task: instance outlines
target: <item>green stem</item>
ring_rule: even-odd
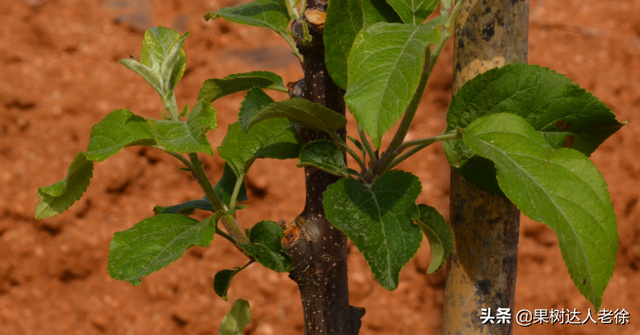
[[[235,239],[217,227],[215,227],[215,233],[221,236],[229,241],[235,245],[237,245],[237,243]]]
[[[243,183],[244,178],[246,174],[245,172],[242,172],[237,178],[232,195],[230,200],[230,204],[229,206],[231,210],[235,207],[239,193],[240,190]]]
[[[190,161],[178,153],[177,152],[165,151],[179,160],[183,163],[193,172],[194,170],[194,168]]]
[[[366,152],[370,157],[370,166],[374,166],[377,162],[377,159],[369,142],[364,131],[361,126],[357,123],[357,127],[359,135]]]
[[[295,42],[292,38],[291,36],[284,32],[280,31],[277,33],[282,36],[292,49],[293,51],[292,53],[301,61],[299,62],[303,62],[304,57],[300,54]]]
[[[246,264],[243,268],[249,265],[254,262],[255,262],[255,259],[244,250],[238,243],[235,239],[217,227],[215,227],[215,233],[216,233],[226,239],[230,242],[242,253],[250,259],[249,263]]]
[[[163,101],[163,105],[165,109],[169,114],[171,120],[175,121],[179,121],[179,113],[176,99],[175,95],[172,91],[171,93],[171,97],[168,99],[162,99]]]
[[[380,176],[386,172],[396,166],[400,163],[424,148],[436,142],[448,140],[458,139],[462,138],[461,132],[457,132],[452,134],[444,134],[429,138],[427,138],[411,141],[405,143],[397,149],[398,154],[412,146],[416,146],[410,150],[391,162],[387,168],[383,171],[381,171]]]
[[[360,158],[355,151],[354,151],[338,136],[334,133],[333,134],[329,134],[332,139],[340,146],[346,150],[356,161],[362,170],[363,171],[365,170],[365,166],[364,163]]]
[[[227,211],[226,206],[221,201],[217,195],[203,168],[202,163],[199,159],[197,153],[190,153],[189,157],[193,166],[193,171],[198,178],[198,182],[208,198],[215,211]],[[250,242],[238,226],[232,215],[226,214],[220,220],[230,236],[234,238],[237,242],[244,243],[248,243]]]

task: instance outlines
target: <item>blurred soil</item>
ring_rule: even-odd
[[[83,199],[62,215],[37,222],[33,217],[37,201],[36,188],[61,180],[74,155],[87,147],[91,126],[113,110],[125,107],[142,116],[158,118],[162,106],[155,92],[135,74],[116,62],[120,59],[137,56],[145,27],[161,25],[192,32],[185,45],[188,58],[186,73],[176,92],[180,107],[196,101],[198,89],[205,79],[254,70],[271,70],[281,75],[287,83],[303,76],[286,43],[272,32],[218,21],[205,22],[202,17],[206,12],[238,4],[231,1],[90,0],[18,0],[0,2],[0,229],[0,335],[101,334],[216,334],[222,317],[232,306],[215,295],[211,285],[216,271],[242,265],[246,260],[227,241],[218,238],[207,248],[191,248],[182,259],[143,280],[139,287],[111,279],[106,271],[110,237],[152,214],[152,206],[173,204],[203,196],[189,174],[178,170],[179,162],[156,151],[139,147],[127,148],[113,158],[96,165],[91,186]],[[640,149],[640,0],[597,1],[591,0],[531,0],[530,61],[563,73],[602,99],[627,126],[607,141],[592,157],[609,186],[619,223],[620,243],[615,273],[604,296],[603,307],[612,310],[625,308],[630,314],[631,325],[551,325],[514,328],[514,334],[640,334]],[[426,276],[430,253],[426,241],[416,257],[403,269],[399,289],[389,293],[376,284],[361,254],[351,245],[349,263],[352,304],[368,309],[361,334],[440,334],[443,301],[444,271]],[[564,265],[554,233],[544,225],[523,218],[519,256],[516,309],[576,308],[584,313],[591,307],[575,288]],[[246,334],[303,334],[301,306],[296,286],[287,276],[253,265],[236,277],[228,299],[246,298],[252,306],[253,319]],[[262,219],[291,221],[302,209],[302,174],[293,161],[264,160],[256,163],[248,177],[249,207],[238,215],[242,225],[248,227]],[[446,47],[409,138],[433,136],[444,129],[446,108],[450,100],[452,45]],[[435,206],[448,218],[449,170],[441,146],[434,145],[400,168],[414,172],[425,183],[419,201]],[[237,94],[213,103],[219,114],[219,129],[208,137],[215,148],[220,144],[228,124],[234,121],[243,95]],[[222,162],[217,156],[204,158],[208,173],[215,178],[221,174]],[[285,99],[286,95],[273,93],[275,99]]]

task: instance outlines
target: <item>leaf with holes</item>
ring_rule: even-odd
[[[590,93],[581,88],[563,75],[542,67],[526,64],[513,64],[490,70],[467,82],[456,94],[451,102],[447,116],[447,131],[453,131],[458,127],[463,128],[482,116],[505,112],[517,114],[527,120],[554,148],[569,147],[589,155],[603,142],[624,125],[616,120],[614,115],[606,105]],[[496,182],[493,164],[484,158],[475,156],[473,151],[461,140],[443,142],[447,157],[451,165],[470,181],[485,191],[495,194],[501,194]]]
[[[300,98],[292,98],[286,100],[274,103],[265,108],[253,118],[246,128],[250,128],[262,121],[275,118],[288,118],[289,120],[307,128],[318,131],[322,131],[330,134],[336,132],[339,128],[344,127],[347,123],[347,119],[342,115],[328,108],[316,103]]]
[[[174,151],[182,153],[190,153],[201,152],[213,155],[212,148],[208,141],[205,133],[209,130],[213,130],[217,127],[216,112],[210,104],[206,102],[199,102],[192,110],[187,117],[186,121],[174,121],[164,120],[160,121],[152,119],[147,120],[153,130],[159,143],[169,151]]]
[[[524,119],[514,114],[499,113],[483,117],[473,122],[463,130],[463,137],[466,144],[479,155],[491,160],[496,166],[498,183],[508,198],[529,218],[546,224],[556,232],[565,263],[575,284],[583,295],[599,310],[603,293],[613,273],[618,245],[618,236],[616,218],[605,182],[597,169],[588,158],[576,150],[564,148],[556,149],[551,145]]]
[[[453,236],[451,230],[440,213],[434,208],[423,204],[419,205],[420,215],[419,219],[416,221],[422,229],[429,242],[431,251],[431,261],[427,270],[427,274],[432,274],[438,271],[446,261],[453,248]]]
[[[380,148],[382,136],[402,117],[418,86],[425,61],[425,50],[431,44],[436,44],[440,38],[440,34],[436,24],[427,24],[419,27],[411,25],[391,23],[377,23],[360,32],[357,36],[349,57],[348,74],[348,86],[345,98],[346,103],[358,122],[370,136],[375,146]]]
[[[200,89],[198,96],[198,101],[203,101],[212,102],[227,95],[248,90],[255,87],[274,90],[287,93],[288,89],[284,85],[281,77],[274,73],[263,71],[256,71],[245,73],[233,74],[221,79],[216,78],[206,80]]]
[[[126,109],[120,109],[114,111],[108,115],[101,121],[92,127],[91,134],[86,155],[87,159],[94,161],[102,161],[115,154],[123,148],[127,146],[140,145],[146,145],[151,146],[156,145],[155,137],[150,127],[145,119],[132,113]]]
[[[422,240],[422,234],[419,227],[412,222],[419,217],[419,209],[414,203],[421,191],[421,183],[417,177],[407,172],[393,170],[384,174],[370,187],[362,184],[353,179],[342,179],[328,187],[324,195],[323,203],[327,218],[335,227],[345,233],[358,248],[367,261],[377,281],[387,290],[394,290],[398,285],[400,269],[416,254]]]
[[[170,214],[163,214],[147,218],[125,231],[115,233],[110,245],[108,271],[112,278],[130,282],[135,286],[141,284],[141,278],[165,267],[181,257],[188,248],[192,246],[207,247],[214,238],[215,230],[215,222],[210,218],[199,221],[182,215]]]
[[[265,220],[257,223],[251,230],[249,236],[251,243],[238,243],[249,255],[255,258],[257,262],[270,269],[280,273],[289,271],[291,267],[291,259],[289,255],[284,249],[282,245],[282,239],[284,236],[284,229],[274,222]]]
[[[51,185],[38,188],[38,193],[39,201],[36,210],[35,219],[44,219],[61,213],[82,197],[88,186],[93,173],[93,163],[87,159],[85,153],[79,152],[75,157],[69,167],[65,178]]]
[[[400,18],[386,1],[382,0],[331,0],[328,5],[323,37],[325,46],[326,67],[331,77],[337,85],[343,88],[347,89],[347,73],[348,57],[356,36],[360,30],[379,22],[401,22]]]

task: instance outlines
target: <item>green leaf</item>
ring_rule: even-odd
[[[222,79],[215,78],[206,80],[203,84],[198,95],[198,101],[203,101],[212,102],[227,95],[247,90],[256,87],[284,92],[288,92],[288,90],[284,85],[281,77],[274,73],[263,71],[253,71],[253,72],[234,74],[228,76]]]
[[[238,120],[242,130],[246,132],[248,130],[248,126],[251,120],[263,109],[271,104],[275,102],[272,98],[259,88],[257,87],[252,87],[246,95],[241,105],[239,114],[238,115],[239,120]]]
[[[370,136],[375,146],[379,148],[381,144],[381,138],[403,115],[419,83],[425,59],[425,50],[431,44],[435,44],[439,41],[440,35],[437,25],[428,23],[419,27],[411,25],[391,23],[377,23],[362,31],[357,35],[349,57],[348,74],[348,87],[345,97],[345,101],[358,122]]]
[[[151,68],[132,59],[122,59],[119,63],[132,70],[138,74],[154,88],[163,99],[165,94],[164,89],[164,82],[160,75]]]
[[[498,183],[506,195],[529,218],[546,224],[554,230],[558,237],[562,254],[572,279],[582,294],[599,310],[604,291],[613,273],[618,244],[618,237],[616,219],[606,184],[598,170],[588,158],[576,150],[563,148],[557,149],[551,145],[524,119],[514,114],[501,113],[479,118],[463,130],[464,142],[478,154],[493,161],[496,165]]]
[[[186,55],[182,49],[186,38],[189,34],[188,32],[181,36],[175,29],[160,27],[147,29],[144,35],[140,57],[140,63],[150,68],[162,77],[165,83],[165,88],[168,92],[173,89],[184,73],[186,62]]]
[[[284,249],[282,245],[282,239],[284,236],[284,230],[274,221],[259,221],[251,230],[250,235],[250,243],[238,243],[249,255],[255,258],[257,262],[270,269],[280,273],[289,271],[291,266],[291,259],[289,255]]]
[[[186,55],[183,49],[185,40],[189,33],[180,36],[175,30],[170,28],[159,27],[157,28],[150,28],[145,32],[140,57],[140,62],[130,59],[124,59],[119,62],[131,69],[143,77],[160,95],[164,99],[168,99],[171,93],[183,75],[186,67]]]
[[[165,90],[168,92],[172,91],[182,77],[186,68],[186,54],[183,49],[185,40],[190,33],[187,32],[176,40],[171,46],[161,67],[160,73],[165,83]]]
[[[181,121],[161,121],[150,119],[148,121],[156,136],[159,143],[169,151],[174,151],[182,153],[188,153],[201,152],[213,155],[212,148],[208,141],[205,133],[209,130],[213,130],[217,127],[216,112],[210,104],[206,102],[199,102],[190,112],[185,122]]]
[[[35,219],[44,219],[61,213],[82,197],[88,186],[93,172],[93,162],[87,160],[85,153],[80,152],[74,158],[67,171],[67,176],[63,179],[51,185],[38,188],[38,193],[39,201],[36,210]]]
[[[349,177],[349,174],[347,166],[344,160],[344,155],[340,148],[333,142],[326,140],[319,140],[308,143],[301,149],[298,163],[296,167],[313,166],[330,173],[342,177]]]
[[[418,25],[422,24],[435,9],[441,0],[388,0],[389,3],[400,16],[404,23]]]
[[[313,102],[300,98],[293,98],[274,103],[265,108],[251,120],[247,127],[250,128],[264,120],[275,118],[288,118],[289,120],[307,128],[318,131],[322,131],[328,133],[334,133],[339,129],[347,124],[347,119],[340,114],[328,108]]]
[[[297,158],[300,150],[300,146],[297,132],[293,124],[285,119],[272,119],[261,123],[253,127],[247,132],[243,132],[238,122],[230,124],[226,136],[218,150],[219,154],[229,165],[237,176],[246,173],[253,162],[259,158],[271,158],[280,159]]]
[[[246,300],[238,299],[234,303],[229,313],[225,315],[221,323],[219,330],[219,335],[243,335],[243,331],[251,319],[251,313],[249,304]]]
[[[214,190],[223,203],[227,206],[229,206],[231,197],[237,181],[237,177],[235,173],[229,164],[230,163],[225,163],[222,176],[218,182],[214,187]],[[243,181],[239,192],[237,202],[240,202],[248,200],[247,193],[245,185]]]
[[[205,15],[205,20],[212,20],[221,17],[229,21],[240,24],[265,28],[279,32],[286,31],[290,21],[288,11],[284,1],[270,0],[257,0],[234,7],[223,8],[215,12],[211,12]]]
[[[422,238],[420,227],[414,224],[413,220],[419,218],[419,209],[414,203],[421,191],[421,183],[417,177],[407,172],[393,170],[386,173],[378,179],[371,188],[352,179],[342,179],[328,187],[324,195],[323,203],[327,218],[335,227],[345,233],[358,248],[367,261],[377,281],[387,290],[393,290],[398,287],[399,274],[403,266],[414,256],[420,246]]]
[[[422,229],[429,242],[431,251],[431,261],[427,270],[427,274],[432,274],[438,271],[446,261],[453,248],[453,236],[451,230],[439,212],[434,208],[423,204],[419,205],[420,215],[419,219],[416,221]]]
[[[91,134],[86,155],[87,159],[94,161],[102,161],[113,155],[126,146],[139,145],[147,145],[152,146],[156,144],[155,138],[151,129],[145,119],[132,113],[126,109],[118,109],[109,114],[101,121],[92,127]]]
[[[204,210],[208,211],[215,212],[210,202],[206,199],[200,199],[196,200],[187,201],[177,205],[165,207],[159,206],[154,207],[154,215],[165,214],[171,214],[190,215],[194,213],[196,209]]]
[[[325,47],[326,66],[331,77],[337,85],[343,88],[347,89],[347,71],[348,57],[357,33],[362,29],[379,22],[401,22],[400,18],[385,0],[333,0],[328,3],[327,13],[323,36]]]
[[[589,156],[605,140],[623,126],[607,106],[590,93],[581,88],[563,75],[539,66],[524,64],[513,64],[490,70],[467,82],[457,93],[450,104],[447,116],[447,131],[453,131],[458,127],[463,128],[482,116],[504,112],[513,113],[526,119],[554,148],[571,147]],[[475,156],[473,151],[460,140],[443,142],[448,160],[463,176],[480,188],[494,194],[500,194],[492,164],[483,158]]]
[[[200,221],[182,215],[170,214],[163,214],[147,218],[125,231],[115,233],[110,245],[110,250],[108,264],[108,271],[112,278],[131,282],[135,287],[141,283],[141,278],[165,267],[181,257],[188,248],[192,246],[207,247],[214,238],[215,230],[215,225],[211,217]]]
[[[227,293],[230,287],[233,277],[245,267],[237,267],[233,269],[227,269],[217,272],[214,278],[214,283],[213,285],[215,293],[226,301],[228,300]]]

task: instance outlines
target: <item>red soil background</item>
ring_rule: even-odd
[[[190,1],[130,0],[18,0],[0,2],[0,232],[0,334],[14,335],[31,334],[216,334],[222,317],[232,307],[213,293],[212,282],[216,271],[244,264],[245,260],[227,241],[218,238],[208,248],[193,248],[171,266],[145,278],[139,287],[111,279],[106,271],[109,242],[114,232],[124,230],[151,214],[153,206],[173,204],[203,196],[189,174],[179,171],[177,160],[150,149],[132,147],[96,166],[92,183],[84,197],[64,214],[37,222],[33,217],[37,201],[36,188],[61,180],[75,153],[86,148],[91,126],[115,109],[126,108],[142,116],[159,118],[161,105],[156,93],[139,77],[116,62],[138,53],[145,27],[161,25],[192,32],[186,43],[188,61],[185,75],[176,92],[180,107],[195,102],[199,87],[205,79],[254,70],[270,70],[282,75],[286,82],[298,80],[302,74],[287,45],[270,31],[218,21],[204,22],[202,14],[239,3],[232,0]],[[531,0],[529,61],[562,72],[602,99],[627,126],[604,143],[592,157],[608,184],[619,223],[620,243],[615,273],[604,296],[603,307],[612,310],[625,308],[630,314],[630,325],[549,325],[526,328],[515,326],[514,334],[640,334],[640,226],[640,163],[637,149],[640,145],[640,1]],[[400,287],[392,293],[384,290],[374,280],[358,249],[350,246],[349,269],[352,304],[367,308],[361,334],[438,334],[441,330],[444,272],[425,276],[430,254],[426,241],[416,257],[402,270]],[[574,286],[563,263],[555,235],[547,226],[522,218],[515,309],[575,308],[584,313],[591,307]],[[246,334],[303,334],[302,313],[297,288],[286,274],[276,274],[254,264],[237,276],[229,294],[230,302],[242,297],[251,303],[253,317]],[[262,160],[248,174],[249,207],[238,215],[243,228],[263,219],[291,221],[302,209],[302,174],[293,161]],[[436,135],[444,129],[446,108],[450,100],[452,45],[445,49],[409,137],[414,138]],[[436,144],[400,167],[418,175],[424,184],[419,202],[434,205],[448,218],[449,170],[441,146]],[[213,103],[219,114],[219,129],[208,136],[214,147],[220,145],[227,125],[235,120],[243,94],[237,94]],[[221,175],[222,162],[217,155],[203,158],[212,179]],[[286,95],[273,93],[275,99],[285,99]]]

